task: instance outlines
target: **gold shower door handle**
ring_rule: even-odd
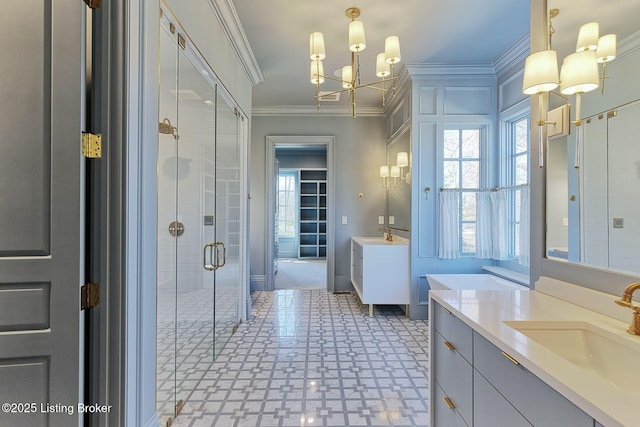
[[[222,267],[226,264],[226,245],[222,242],[215,242],[204,245],[203,253],[203,265],[204,269],[210,271],[214,271]],[[220,247],[222,247],[222,262],[220,265]],[[215,254],[215,263],[214,260],[214,252]]]
[[[203,268],[209,271],[213,271],[217,270],[218,266],[213,262],[213,258],[214,248],[216,248],[216,243],[209,243],[204,246],[203,255]]]
[[[226,247],[224,243],[222,242],[216,242],[216,264],[217,268],[219,268],[223,267],[226,263]],[[220,246],[222,247],[223,251],[223,259],[222,264],[219,264],[219,250]]]

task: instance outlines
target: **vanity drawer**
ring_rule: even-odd
[[[457,410],[457,408],[449,408],[445,400],[447,396],[438,384],[434,384],[434,400],[432,410],[434,413],[434,426],[453,427],[468,427],[467,423],[464,420]]]
[[[439,304],[434,302],[432,305],[434,312],[431,318],[434,323],[434,329],[439,332],[448,342],[452,344],[455,348],[465,359],[471,363],[473,354],[472,350],[473,340],[473,330],[458,318],[444,308]]]
[[[473,337],[473,357],[475,369],[501,394],[534,426],[545,427],[576,427],[580,426],[593,427],[595,421],[576,406],[522,366],[513,362],[502,354],[501,350],[475,331]]]
[[[449,349],[445,343],[446,341],[442,335],[436,331],[433,338],[433,345],[434,371],[433,373],[435,381],[453,402],[464,420],[470,423],[472,419],[473,401],[473,369],[470,363],[455,349]]]
[[[478,372],[474,370],[474,410],[473,427],[494,427],[498,426],[521,427],[531,427],[531,424]]]

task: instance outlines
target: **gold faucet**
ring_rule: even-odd
[[[631,324],[627,330],[631,334],[636,335],[640,335],[640,306],[632,301],[632,296],[635,291],[640,289],[640,282],[635,282],[627,286],[623,292],[621,299],[615,301],[617,305],[630,308],[633,312],[633,316]]]
[[[393,240],[393,236],[390,227],[383,227],[379,230],[385,232],[387,241],[392,242]]]

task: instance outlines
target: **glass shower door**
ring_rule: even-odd
[[[240,255],[241,247],[240,218],[241,208],[240,185],[240,146],[239,141],[240,119],[236,111],[222,96],[218,95],[217,102],[216,157],[215,195],[216,215],[216,241],[223,244],[223,266],[217,269],[215,277],[215,355],[217,356],[228,341],[237,326],[239,317],[240,291]]]
[[[160,35],[160,70],[158,160],[157,245],[157,308],[156,397],[158,417],[165,422],[169,417],[173,418],[176,404],[176,314],[177,252],[178,238],[177,233],[169,231],[172,224],[176,230],[177,207],[178,147],[177,135],[178,115],[178,101],[175,95],[178,83],[178,46],[167,31],[161,30]]]

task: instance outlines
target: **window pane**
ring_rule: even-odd
[[[462,194],[462,221],[475,221],[476,217],[476,193],[466,192]]]
[[[512,220],[513,224],[519,222],[520,216],[520,196],[521,190],[516,190],[514,193],[514,199],[513,197],[514,203],[514,217]]]
[[[479,171],[480,163],[479,161],[463,161],[462,164],[462,188],[479,188],[480,184],[480,175]]]
[[[514,254],[517,258],[518,257],[520,253],[520,224],[516,224],[514,234],[515,232],[515,239]]]
[[[476,228],[475,223],[464,223],[462,226],[462,252],[471,253],[475,252],[475,234]]]
[[[458,158],[460,153],[459,148],[459,130],[444,130],[444,152],[443,154],[444,158]]]
[[[515,123],[515,141],[516,147],[515,152],[516,154],[528,151],[528,119],[524,118]]]
[[[462,158],[480,158],[480,133],[478,129],[473,129],[471,130],[462,130]]]
[[[515,185],[527,184],[528,180],[528,155],[524,154],[526,155],[521,155],[516,157],[515,162]]]
[[[455,161],[444,161],[444,179],[443,183],[445,188],[459,188],[459,162]]]

